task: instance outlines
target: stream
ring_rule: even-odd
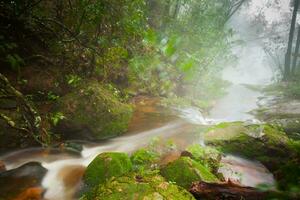
[[[36,161],[41,163],[48,171],[42,181],[42,185],[46,190],[44,198],[48,200],[69,200],[74,199],[74,195],[80,185],[80,179],[83,173],[84,169],[99,153],[109,151],[120,151],[130,153],[139,148],[147,145],[155,136],[165,140],[171,139],[175,142],[179,149],[183,149],[188,145],[195,143],[205,145],[205,141],[201,140],[201,135],[195,133],[201,127],[229,121],[247,121],[255,123],[260,123],[249,112],[257,107],[258,98],[262,96],[260,92],[250,89],[248,85],[264,85],[269,83],[273,74],[264,62],[265,54],[259,40],[252,40],[253,37],[258,35],[257,30],[252,25],[245,15],[247,14],[247,8],[242,8],[241,11],[234,15],[227,27],[232,28],[236,33],[235,39],[240,39],[246,42],[241,46],[232,47],[233,52],[237,57],[238,61],[236,66],[226,66],[223,72],[223,78],[231,83],[227,90],[227,94],[216,103],[208,116],[204,117],[198,109],[193,107],[183,108],[176,108],[171,111],[166,111],[150,99],[138,99],[136,103],[137,107],[128,132],[122,136],[104,141],[100,143],[84,143],[82,151],[80,155],[69,152],[62,152],[58,150],[46,150],[39,148],[34,148],[12,152],[1,157],[0,158],[6,165],[7,169],[13,169],[27,162]],[[248,186],[254,186],[264,183],[274,185],[275,183],[273,176],[262,164],[256,161],[250,160],[233,155],[225,155],[222,160],[223,165],[220,170],[226,179],[237,180],[242,184]]]

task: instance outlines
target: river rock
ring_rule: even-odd
[[[113,137],[124,133],[127,129],[132,113],[132,109],[130,105],[121,102],[118,97],[114,95],[111,91],[103,87],[102,85],[95,81],[90,81],[92,82],[84,83],[78,88],[59,99],[55,107],[54,112],[61,112],[65,118],[60,121],[54,130],[59,133],[63,133],[65,139],[104,139]]]
[[[135,170],[144,169],[151,169],[153,165],[157,163],[159,159],[159,155],[158,152],[153,152],[155,151],[146,148],[143,148],[139,149],[132,154],[130,158],[132,163]]]
[[[43,168],[40,163],[35,162],[31,162],[26,164],[25,164],[20,167],[0,173],[0,199],[11,199],[15,198],[29,189],[32,188],[40,187],[41,183],[42,180],[47,171],[47,169]]]
[[[173,182],[174,182],[178,185],[187,189],[191,186],[192,183],[196,181],[217,182],[218,180],[208,169],[201,164],[192,159],[188,157],[182,157],[170,163],[164,167],[160,170],[161,175],[166,178],[166,180]]]
[[[217,174],[219,169],[220,163],[222,157],[221,152],[213,148],[208,147],[204,147],[198,144],[194,144],[187,147],[187,151],[185,151],[190,153],[190,157],[200,163],[206,167],[215,174]]]
[[[105,183],[109,178],[113,177],[117,177],[129,172],[132,170],[132,164],[128,155],[124,153],[112,152],[108,152],[106,153],[102,153],[97,156],[88,166],[85,172],[83,179],[85,185],[89,188],[93,187],[97,185]]]
[[[3,161],[0,160],[0,173],[6,170],[6,167]]]
[[[207,145],[211,145],[219,149],[225,153],[240,155],[250,159],[258,160],[268,168],[272,172],[282,188],[285,189],[290,186],[299,184],[300,172],[300,142],[291,139],[278,127],[265,124],[255,125],[256,124],[248,125],[241,122],[236,122],[232,123],[223,123],[210,128],[203,136]]]
[[[112,178],[103,185],[98,186],[93,190],[91,190],[83,195],[79,200],[88,200],[101,199],[110,200],[125,199],[148,200],[164,200],[168,199],[173,200],[194,200],[194,197],[188,192],[184,189],[171,183],[166,182],[164,178],[158,175],[143,175],[132,173],[134,174],[130,174],[116,178]]]
[[[40,187],[32,187],[34,188],[29,188],[27,189],[23,192],[13,199],[14,200],[41,200],[42,198],[42,196],[44,189]]]

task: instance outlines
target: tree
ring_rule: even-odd
[[[296,44],[295,50],[294,52],[292,66],[291,73],[294,74],[296,70],[297,60],[299,52],[300,46],[300,26],[298,26],[298,32]]]
[[[296,20],[297,16],[297,14],[299,6],[299,0],[295,0],[294,5],[293,13],[291,21],[291,25],[290,29],[288,45],[287,50],[285,57],[285,61],[284,76],[284,80],[288,80],[290,76],[291,71],[290,67],[291,63],[292,45],[294,36]]]

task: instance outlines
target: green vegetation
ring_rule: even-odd
[[[122,176],[117,178],[113,178],[108,181],[103,185],[100,185],[93,190],[81,197],[80,200],[89,200],[100,199],[115,200],[120,199],[129,200],[133,199],[140,200],[152,200],[161,199],[184,200],[194,200],[194,197],[188,192],[182,188],[171,183],[166,182],[163,177],[156,174],[152,175],[126,174],[126,176]]]
[[[127,130],[128,124],[132,114],[132,109],[130,105],[120,102],[120,100],[108,90],[101,86],[95,81],[82,84],[77,89],[79,90],[70,93],[59,99],[55,108],[55,111],[63,113],[63,117],[57,125],[56,130],[61,132],[65,129],[88,129],[90,134],[96,139],[104,139],[119,135]],[[57,115],[54,119],[58,119]]]
[[[219,167],[221,159],[221,153],[217,150],[215,148],[207,147],[202,147],[198,144],[196,144],[189,146],[186,150],[192,154],[194,160],[200,163],[210,170],[212,172],[217,175]]]
[[[146,148],[143,148],[136,151],[132,154],[130,158],[135,169],[135,170],[139,170],[150,169],[151,167],[155,162],[156,161],[158,161],[159,157],[159,153]]]
[[[299,142],[290,138],[278,127],[265,124],[263,125],[248,125],[233,123],[227,123],[225,127],[217,127],[208,131],[204,136],[207,140],[209,145],[211,145],[217,148],[221,151],[227,153],[239,154],[248,158],[257,160],[263,163],[274,175],[278,181],[279,189],[289,190],[299,183],[299,161],[300,156],[299,151]]]
[[[190,187],[193,182],[203,180],[201,181],[212,182],[217,182],[218,180],[210,171],[201,164],[195,161],[188,157],[183,157],[173,162],[162,168],[160,174],[164,177],[169,181],[174,182],[178,185],[183,187],[187,189]]]
[[[218,74],[225,63],[232,61],[228,39],[232,35],[232,31],[225,28],[225,24],[238,4],[234,1],[205,0],[201,1],[191,0],[172,0],[168,1],[150,0],[134,0],[68,1],[64,0],[51,2],[47,1],[17,1],[1,2],[0,9],[0,18],[4,23],[0,25],[0,60],[1,68],[0,73],[7,77],[12,86],[32,104],[37,108],[34,119],[40,119],[39,127],[26,133],[20,133],[24,138],[29,136],[33,140],[45,146],[58,142],[66,138],[62,133],[69,132],[71,136],[80,134],[79,132],[89,132],[87,139],[99,139],[116,136],[126,131],[131,114],[131,110],[127,104],[132,96],[139,94],[164,97],[168,99],[180,99],[207,110],[212,106],[211,102],[222,95],[227,84],[219,78]],[[6,117],[11,118],[17,112],[23,115],[26,109],[18,100],[15,110],[10,110]],[[8,96],[15,99],[16,95],[9,92],[7,86],[1,84],[1,91],[0,98]],[[27,129],[35,123],[33,119],[22,121],[22,125]],[[17,32],[14,27],[19,27]],[[72,108],[72,102],[76,108]],[[4,123],[6,118],[2,116]],[[77,101],[81,101],[80,106]]]
[[[95,186],[99,184],[102,184],[112,177],[115,177],[120,176],[131,171],[132,169],[132,165],[129,158],[126,154],[122,153],[110,152],[112,153],[103,153],[97,156],[88,166],[84,175],[84,184],[86,184],[89,188],[93,188]]]

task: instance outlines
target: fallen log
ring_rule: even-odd
[[[262,200],[266,199],[269,194],[268,192],[264,192],[260,191],[255,188],[242,186],[231,182],[231,181],[220,183],[208,183],[202,181],[193,183],[189,191],[193,194],[196,199],[220,200]]]

